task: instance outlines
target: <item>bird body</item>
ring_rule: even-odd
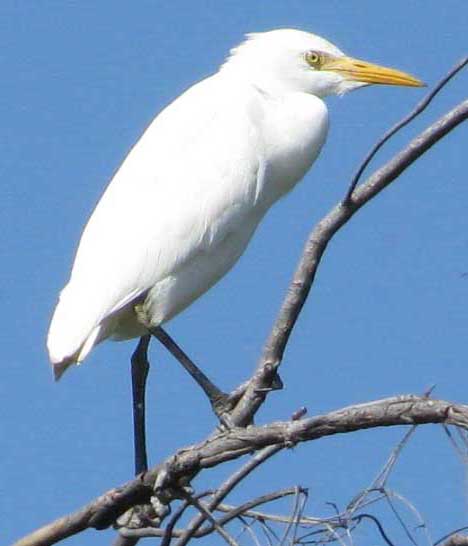
[[[333,57],[344,56],[339,50],[321,38],[300,31],[284,30],[256,35],[235,51],[218,73],[194,85],[158,115],[129,154],[105,191],[83,232],[69,281],[62,292],[49,329],[48,348],[57,378],[70,363],[82,361],[96,344],[107,338],[126,339],[142,335],[147,331],[135,312],[136,303],[142,307],[152,326],[160,325],[179,313],[226,274],[238,260],[267,210],[303,177],[317,157],[325,141],[328,128],[328,112],[320,96],[328,94],[327,83],[322,80],[319,85],[297,69],[303,70],[305,52],[318,46],[327,48]],[[345,91],[366,84],[352,80],[342,83],[331,71],[328,80]],[[262,56],[269,51],[274,64],[262,63]],[[282,78],[275,73],[282,69]]]

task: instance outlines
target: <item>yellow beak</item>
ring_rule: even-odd
[[[388,68],[350,57],[342,57],[328,59],[321,65],[321,70],[335,71],[347,79],[359,82],[371,84],[381,84],[416,87],[421,87],[426,86],[422,81],[407,73],[392,68]]]

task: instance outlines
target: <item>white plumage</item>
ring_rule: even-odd
[[[129,154],[109,185],[88,222],[81,238],[69,282],[62,291],[50,327],[47,344],[57,378],[70,363],[82,361],[97,343],[107,338],[126,339],[143,335],[146,331],[134,312],[135,303],[141,303],[153,326],[164,323],[181,311],[218,281],[235,263],[243,252],[258,224],[271,205],[302,178],[318,155],[326,138],[328,123],[327,109],[321,97],[331,93],[340,93],[370,83],[338,65],[351,60],[330,43],[309,33],[287,29],[252,35],[235,50],[217,73],[193,86],[158,115]],[[315,52],[320,55],[321,63],[315,62]]]

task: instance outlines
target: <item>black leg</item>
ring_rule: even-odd
[[[166,348],[182,365],[188,373],[192,376],[208,397],[214,411],[217,416],[223,424],[228,425],[227,418],[227,413],[231,410],[235,404],[227,394],[222,391],[213,383],[209,379],[194,363],[161,326],[153,328],[149,328],[149,332],[161,342]]]
[[[147,470],[148,466],[146,447],[145,416],[145,394],[146,384],[149,368],[149,364],[147,356],[147,351],[151,336],[147,335],[141,337],[136,349],[131,358],[132,389],[133,393],[133,410],[134,432],[135,475],[137,475]]]

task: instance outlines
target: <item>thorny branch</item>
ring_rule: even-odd
[[[148,503],[154,495],[170,503],[187,483],[200,471],[252,453],[273,453],[301,442],[315,440],[330,435],[383,426],[410,425],[433,423],[451,424],[468,430],[468,407],[415,396],[401,396],[345,408],[325,415],[307,419],[273,423],[262,427],[236,428],[213,435],[199,444],[181,449],[163,463],[123,485],[107,492],[76,512],[63,517],[37,530],[17,542],[15,546],[48,546],[88,528],[103,529],[113,524],[121,514],[136,505]],[[243,427],[248,426],[277,379],[277,370],[295,323],[311,289],[318,266],[329,242],[339,229],[364,205],[384,189],[432,146],[468,118],[468,100],[465,100],[430,126],[413,140],[399,153],[373,174],[345,200],[333,208],[317,225],[311,233],[296,271],[253,377],[233,392],[240,399],[230,416],[230,421],[234,426]],[[184,545],[191,537],[203,532],[206,527],[199,528],[207,518],[202,514],[179,534],[179,546]],[[205,506],[211,513],[218,508],[230,489],[224,484]],[[461,66],[449,74],[430,95],[425,107]],[[332,539],[342,541],[331,526],[329,532]],[[135,544],[138,538],[122,538],[125,544]],[[446,544],[452,546],[458,539],[451,537]],[[399,125],[406,124],[410,120],[405,118]],[[168,544],[170,536],[166,534],[164,541]],[[234,479],[232,487],[239,482]]]

